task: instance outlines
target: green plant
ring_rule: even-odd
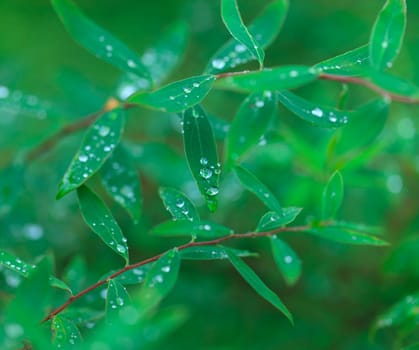
[[[367,44],[312,66],[286,65],[270,68],[264,66],[265,48],[271,44],[280,31],[288,9],[288,0],[273,0],[248,28],[244,25],[236,0],[221,0],[221,16],[232,38],[214,54],[202,74],[163,84],[179,63],[186,49],[187,26],[182,22],[173,24],[154,47],[139,56],[120,41],[90,20],[70,0],[52,0],[54,8],[72,38],[96,56],[123,71],[116,87],[101,109],[66,125],[47,137],[36,138],[36,145],[23,152],[1,172],[0,213],[4,218],[12,211],[19,210],[20,186],[25,171],[47,153],[55,150],[65,138],[87,128],[76,152],[72,157],[65,151],[65,162],[69,164],[59,184],[57,198],[73,206],[68,197],[75,193],[84,222],[110,249],[99,251],[108,262],[102,277],[88,272],[82,257],[77,256],[54,272],[54,254],[46,248],[34,264],[26,263],[8,248],[0,251],[0,262],[7,278],[24,279],[16,289],[9,285],[7,291],[15,297],[4,301],[3,326],[0,330],[2,348],[32,347],[36,349],[61,348],[112,349],[118,347],[133,349],[150,347],[184,322],[187,316],[184,308],[171,306],[160,309],[161,301],[174,289],[182,260],[228,260],[249,285],[293,323],[293,316],[283,302],[242,259],[258,255],[253,251],[261,247],[252,242],[251,247],[239,245],[251,238],[268,239],[274,260],[287,285],[295,286],[302,272],[301,260],[286,239],[286,233],[301,233],[345,244],[383,246],[388,245],[375,227],[336,219],[344,197],[344,177],[346,169],[361,168],[379,154],[384,146],[377,140],[385,125],[391,102],[419,103],[419,89],[412,83],[389,72],[402,46],[406,20],[406,3],[401,0],[388,0],[377,17]],[[417,292],[378,318],[372,330],[396,324],[402,329],[395,343],[401,346],[416,329],[418,298]],[[141,244],[130,245],[125,231],[114,217],[124,217],[123,208],[132,219],[131,225],[124,218],[124,227],[146,227],[153,236],[164,236],[164,243],[172,237],[174,244],[160,252],[136,259],[128,255],[131,248],[138,256]],[[130,112],[152,110],[151,118],[169,118],[181,134],[163,144],[146,143],[153,138],[152,132],[128,129],[127,125],[141,124],[141,118]],[[61,110],[32,96],[18,96],[3,85],[0,89],[0,105],[44,117],[61,114]],[[229,122],[211,114],[200,103],[213,91],[225,94],[233,92],[246,95],[233,120]],[[342,83],[342,92],[333,106],[313,102],[289,91],[321,80]],[[301,185],[289,179],[286,190],[258,179],[265,168],[283,172],[282,164],[290,165],[285,175],[298,178],[301,172],[320,183],[315,201],[311,198],[310,181]],[[290,124],[278,127],[278,104],[320,131],[313,136],[322,138],[314,152],[304,134],[298,135]],[[257,223],[239,222],[235,200],[244,190],[251,193],[261,202],[255,205],[258,216],[262,205],[267,208]],[[364,86],[377,94],[372,100],[347,108],[349,84]],[[173,219],[158,224],[149,208],[148,196],[158,194]],[[152,178],[159,189],[141,181],[138,172]],[[39,235],[39,226],[27,227],[29,237]],[[79,219],[69,222],[74,230],[82,231]],[[398,178],[393,176],[389,184],[397,193]],[[280,146],[264,152],[259,150],[266,144]],[[172,151],[184,147],[184,160]],[[280,197],[285,197],[292,206],[283,206]],[[125,265],[113,258],[114,253],[123,259]],[[252,68],[252,61],[257,61],[260,69]],[[194,180],[195,191],[190,189],[190,180]],[[289,157],[290,149],[300,156]],[[356,181],[360,175],[348,173]],[[186,237],[186,243],[174,237]],[[167,121],[163,128],[173,128]],[[229,246],[234,241],[239,241],[238,246]],[[150,252],[156,251],[150,242]]]

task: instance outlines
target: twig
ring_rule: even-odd
[[[283,232],[301,232],[309,230],[312,226],[306,225],[305,226],[283,227],[274,230],[263,232],[251,232],[238,234],[234,234],[208,241],[195,242],[191,242],[175,247],[180,251],[192,247],[217,245],[223,242],[235,239],[242,239],[264,237],[271,236]],[[165,253],[160,253],[160,254],[133,264],[124,267],[106,278],[99,281],[76,294],[70,297],[66,302],[49,313],[41,322],[41,324],[51,319],[65,309],[75,301],[92,291],[105,284],[110,280],[126,272],[147,264],[158,260]],[[329,225],[325,222],[320,225]]]

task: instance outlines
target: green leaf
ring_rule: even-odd
[[[137,55],[123,43],[116,38],[111,34],[96,24],[88,18],[69,0],[52,0],[52,5],[69,33],[75,41],[97,57],[107,62],[124,71],[133,73],[140,77],[145,79],[150,82],[151,81],[150,74]]]
[[[153,264],[149,263],[133,269],[127,271],[114,278],[114,280],[124,285],[132,285],[139,284],[143,282],[146,276],[152,265]]]
[[[102,167],[100,173],[103,185],[114,200],[124,208],[125,208],[135,222],[138,222],[141,216],[142,208],[142,191],[141,184],[138,173],[128,152],[121,145],[114,150],[114,151]]]
[[[163,236],[188,236],[192,235],[193,238],[210,238],[223,237],[232,234],[233,232],[230,228],[211,222],[207,221],[193,222],[182,220],[175,221],[171,220],[162,223],[154,227],[151,232],[153,234]]]
[[[72,294],[72,291],[70,287],[63,281],[59,279],[54,276],[50,276],[49,278],[50,286],[54,288],[60,289],[66,291],[71,294]]]
[[[411,99],[419,99],[419,87],[409,81],[399,77],[383,72],[375,72],[373,71],[369,73],[369,80],[386,92],[404,96],[405,97]]]
[[[302,271],[301,262],[299,258],[293,249],[287,244],[276,236],[270,237],[272,251],[275,262],[279,270],[283,275],[287,285],[292,286],[297,282],[300,277]]]
[[[320,72],[320,70],[304,66],[282,66],[276,68],[260,70],[260,71],[227,76],[226,77],[222,76],[218,78],[216,85],[218,88],[242,92],[262,92],[266,90],[279,91],[296,88],[307,84],[316,80]]]
[[[181,258],[185,260],[223,260],[229,258],[224,247],[218,245],[216,246],[200,246],[190,247],[180,251]],[[258,256],[258,254],[245,250],[230,249],[236,256],[243,257],[251,257]]]
[[[25,262],[21,259],[1,249],[0,250],[0,265],[10,270],[15,272],[20,275],[26,278],[29,276],[30,272],[32,272],[34,268],[35,270],[35,265],[32,265]]]
[[[106,314],[108,318],[113,317],[118,314],[120,309],[130,303],[130,298],[128,293],[126,289],[122,284],[112,278],[108,283],[106,298]]]
[[[259,232],[263,232],[273,230],[284,226],[294,221],[303,208],[289,207],[287,208],[283,208],[279,211],[271,212],[273,211],[267,213],[261,218],[259,222],[256,230]]]
[[[343,189],[344,191],[343,179],[339,171],[335,171],[330,177],[324,189],[322,196],[322,219],[333,219],[341,205],[343,198]]]
[[[184,147],[187,160],[193,176],[201,193],[205,197],[207,205],[211,212],[215,212],[217,205],[217,195],[219,191],[219,180],[221,169],[221,165],[218,161],[217,151],[214,137],[212,129],[205,112],[200,106],[186,110],[183,115],[183,133]]]
[[[52,343],[55,349],[64,349],[72,347],[80,346],[82,342],[82,337],[80,332],[74,322],[71,320],[61,316],[62,315],[58,315],[53,318],[51,323],[52,339]]]
[[[388,243],[371,235],[369,235],[355,231],[355,230],[348,229],[337,226],[329,226],[325,227],[312,228],[306,232],[318,237],[345,244],[361,245],[384,246],[388,245]]]
[[[355,49],[349,51],[335,57],[326,60],[319,63],[314,66],[314,68],[321,70],[322,73],[343,76],[360,76],[368,74],[370,69],[369,48],[368,44]]]
[[[255,93],[247,97],[243,102],[231,125],[228,135],[226,146],[227,162],[234,162],[242,156],[247,151],[258,143],[266,131],[276,110],[276,99],[269,90],[263,93]]]
[[[335,148],[337,152],[342,153],[351,150],[367,146],[373,142],[383,129],[387,119],[389,111],[389,101],[383,99],[379,99],[370,102],[359,108],[351,115],[350,123],[338,131],[339,135]],[[358,132],[362,129],[362,133]]]
[[[262,68],[265,55],[263,49],[260,45],[250,33],[244,23],[241,17],[236,0],[221,0],[221,15],[224,23],[226,27],[232,36],[246,48],[258,61]]]
[[[94,233],[98,235],[106,245],[107,245],[118,254],[124,258],[128,265],[128,250],[127,241],[115,219],[113,218],[112,214],[101,199],[93,192],[88,187],[83,185],[84,186],[79,187],[77,191],[81,212],[84,220]]]
[[[131,103],[143,105],[149,108],[155,109],[166,112],[181,112],[201,102],[209,92],[215,79],[215,77],[211,75],[203,75],[189,78],[172,83],[152,92],[142,92],[133,95],[127,100]]]
[[[272,290],[268,288],[265,284],[253,270],[231,251],[226,248],[226,252],[232,264],[239,273],[250,286],[262,297],[269,302],[284,314],[293,325],[293,320],[292,315],[276,294]]]
[[[200,220],[199,215],[195,207],[188,197],[181,192],[175,189],[171,188],[159,188],[159,194],[166,208],[172,216],[174,220],[188,220],[192,222]]]
[[[58,200],[68,193],[79,187],[95,174],[110,156],[113,149],[117,146],[120,141],[124,127],[125,121],[125,115],[122,110],[118,109],[107,112],[101,116],[88,130],[77,152],[73,158],[59,186],[59,190],[57,196]]]
[[[253,23],[248,28],[249,33],[256,39],[262,48],[268,47],[278,34],[281,28],[287,13],[289,3],[288,0],[277,0],[268,4],[261,15],[255,19]],[[239,43],[235,39],[231,39],[214,54],[205,70],[206,73],[218,74],[236,66],[250,61],[254,58],[251,52],[246,49],[246,47]]]
[[[380,12],[376,20],[371,33],[369,48],[370,48],[370,58],[372,66],[378,70],[382,70],[386,68],[391,68],[394,60],[398,55],[402,45],[406,24],[406,0],[387,0]]]
[[[405,297],[394,305],[387,311],[380,315],[375,322],[373,327],[374,331],[383,328],[399,326],[410,321],[412,321],[417,324],[417,321],[419,313],[419,293],[414,293],[416,294],[409,295]]]
[[[350,120],[352,113],[351,111],[342,111],[335,108],[316,104],[302,98],[288,91],[278,93],[278,100],[288,109],[293,113],[305,121],[317,127],[334,128],[340,127],[346,125]]]
[[[188,40],[189,32],[187,23],[179,21],[174,23],[163,32],[158,42],[157,42],[151,47],[147,49],[141,57],[141,61],[151,74],[152,80],[155,85],[158,85],[168,77],[169,75],[180,62],[186,50]]]
[[[164,31],[158,42],[146,50],[141,57],[142,64],[149,70],[154,85],[157,86],[168,77],[173,70],[179,63],[186,49],[188,34],[188,26],[183,22],[176,22]],[[136,74],[126,73],[121,77],[116,90],[116,94],[121,100],[125,100],[134,93],[142,90],[146,90],[150,88],[149,82],[143,78],[139,78]]]
[[[138,301],[140,313],[143,315],[156,306],[162,299],[166,297],[173,288],[177,280],[180,266],[180,255],[177,249],[174,248],[163,255],[154,263],[149,271],[138,295]]]
[[[271,210],[275,212],[282,213],[282,209],[279,203],[275,197],[267,187],[254,175],[250,172],[244,168],[239,166],[235,166],[234,170],[242,185],[249,191],[253,193]]]
[[[23,166],[20,164],[13,164],[6,168],[0,170],[0,217],[8,213],[12,209],[19,198],[22,192],[23,188]]]

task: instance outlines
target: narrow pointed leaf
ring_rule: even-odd
[[[124,258],[128,264],[128,247],[124,236],[119,226],[110,211],[99,197],[86,186],[80,186],[77,191],[81,212],[84,220],[94,233],[98,235],[106,245],[107,245],[118,254]]]
[[[239,11],[237,1],[235,0],[221,0],[221,15],[224,23],[226,27],[232,36],[239,42],[258,60],[261,67],[263,66],[264,57],[265,57],[263,49],[259,43],[255,39],[244,24]]]
[[[158,85],[167,78],[172,71],[180,62],[184,53],[185,53],[189,35],[187,23],[179,21],[173,24],[163,32],[159,40],[154,45],[147,49],[141,57],[141,61],[151,74],[152,80],[155,85]]]
[[[79,187],[95,174],[110,156],[112,151],[119,143],[121,138],[125,122],[125,115],[122,110],[118,109],[107,112],[101,116],[87,131],[81,145],[72,160],[59,186],[59,190],[57,195],[57,199],[61,198],[68,193]]]
[[[389,111],[389,101],[384,99],[379,99],[370,102],[357,109],[351,116],[350,123],[338,131],[340,134],[335,149],[340,153],[367,146],[373,142],[383,129],[388,117]],[[363,129],[362,133],[358,132]]]
[[[382,70],[391,67],[401,48],[404,36],[406,24],[406,0],[387,0],[377,18],[371,33],[369,48],[370,48],[370,57],[372,66],[378,70]]]
[[[77,327],[73,321],[64,317],[60,315],[58,315],[53,318],[51,324],[52,336],[52,343],[55,349],[61,349],[74,348],[81,345],[82,341],[82,337],[80,332]]]
[[[262,92],[266,90],[279,91],[296,88],[307,84],[316,80],[320,72],[320,70],[304,66],[282,66],[270,69],[265,69],[260,71],[237,75],[219,78],[217,81],[216,87],[223,89],[232,90],[242,92]]]
[[[221,169],[221,164],[219,163],[215,141],[212,129],[205,112],[199,105],[184,112],[183,117],[183,132],[184,147],[187,160],[193,176],[201,193],[205,197],[208,207],[212,212],[216,210],[217,202],[217,197],[219,190],[219,180]]]
[[[130,285],[139,284],[143,282],[146,276],[152,265],[153,264],[149,263],[133,269],[127,271],[113,279],[124,285]]]
[[[97,57],[111,64],[124,71],[133,73],[140,77],[150,81],[150,74],[137,55],[123,43],[111,34],[96,24],[88,18],[76,7],[74,3],[69,0],[52,0],[53,7],[57,13],[67,30],[75,41]]]
[[[250,149],[258,143],[265,133],[269,125],[276,110],[276,99],[271,92],[267,91],[263,93],[255,93],[247,97],[241,105],[239,110],[231,124],[227,139],[227,162],[234,162],[238,159]]]
[[[250,172],[244,168],[237,165],[234,169],[236,174],[240,181],[243,186],[249,191],[253,193],[271,210],[275,212],[281,213],[282,209],[280,204],[270,190],[254,175]]]
[[[278,34],[284,21],[288,8],[288,0],[276,0],[267,5],[262,14],[256,18],[248,28],[249,33],[256,39],[262,48],[266,48],[275,38]],[[217,74],[255,59],[250,51],[246,49],[246,47],[235,39],[231,39],[217,51],[210,61],[205,70],[208,73]]]
[[[125,208],[135,222],[138,222],[140,218],[142,210],[142,194],[141,183],[137,171],[129,154],[122,146],[118,146],[102,167],[100,173],[103,185],[114,200],[124,208]]]
[[[341,205],[343,198],[343,179],[339,171],[335,171],[331,176],[328,181],[324,189],[322,196],[322,219],[333,219]]]
[[[210,90],[215,79],[215,77],[211,75],[203,75],[185,79],[172,83],[152,92],[142,92],[131,96],[128,100],[129,102],[142,105],[149,108],[160,110],[166,112],[181,112],[197,104],[203,100]]]
[[[293,320],[292,315],[276,294],[272,290],[268,288],[265,284],[253,270],[230,250],[226,248],[226,251],[230,261],[235,268],[248,284],[262,297],[269,302],[284,314],[293,325]]]
[[[30,273],[35,267],[35,265],[32,265],[25,262],[21,259],[15,256],[14,255],[3,250],[0,250],[0,265],[15,272],[20,275],[26,278],[28,277]]]
[[[306,232],[318,237],[345,244],[360,245],[385,246],[389,244],[388,243],[371,235],[364,234],[353,230],[339,227],[328,226],[328,227],[317,228],[313,228]]]
[[[272,251],[275,262],[279,270],[282,274],[288,286],[292,286],[297,282],[300,277],[302,271],[301,262],[298,256],[292,248],[288,244],[281,240],[276,236],[270,237]]]
[[[414,99],[419,99],[419,87],[414,84],[410,81],[404,79],[384,72],[370,72],[368,79],[383,90],[390,93],[403,96],[407,98]]]
[[[159,194],[166,208],[172,216],[174,220],[188,220],[192,222],[195,221],[195,222],[200,220],[199,215],[195,207],[188,197],[179,191],[175,189],[171,188],[159,188]]]
[[[200,238],[212,238],[223,237],[232,234],[233,232],[230,228],[211,222],[207,221],[193,222],[182,220],[178,220],[176,221],[167,221],[154,227],[151,232],[153,234],[163,236],[190,236]]]
[[[256,230],[259,232],[270,231],[286,225],[294,221],[303,208],[289,207],[287,208],[283,208],[279,211],[273,212],[272,211],[267,213],[261,218],[259,222]]]
[[[155,307],[162,299],[166,297],[173,288],[177,280],[180,266],[180,256],[178,251],[176,248],[169,251],[161,257],[154,263],[149,271],[138,295],[138,303],[140,307],[139,309],[141,314],[145,314],[149,310]]]
[[[68,292],[72,295],[72,291],[70,287],[63,281],[51,275],[49,278],[50,286],[54,288],[60,289]]]
[[[121,308],[129,304],[130,302],[130,298],[128,293],[126,289],[122,284],[112,278],[110,281],[109,279],[108,286],[106,296],[106,314],[108,318],[111,318],[118,314]]]
[[[370,69],[369,48],[368,44],[355,49],[354,49],[332,58],[326,60],[319,63],[313,67],[322,71],[322,73],[344,76],[360,76],[368,74]]]
[[[290,111],[305,121],[317,127],[334,128],[340,127],[345,125],[349,122],[353,111],[344,111],[331,107],[324,106],[313,103],[287,91],[284,91],[278,94],[278,100]]]
[[[223,260],[229,258],[224,247],[222,246],[197,246],[191,247],[185,249],[180,252],[181,258],[185,260]],[[241,257],[253,257],[258,256],[258,254],[245,250],[230,249],[236,256]]]

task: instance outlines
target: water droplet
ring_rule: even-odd
[[[213,174],[212,170],[208,168],[203,168],[201,169],[200,170],[200,176],[205,179],[207,180],[211,178]]]
[[[154,275],[153,282],[161,283],[163,282],[163,278],[162,275],[156,275],[155,277]]]
[[[123,245],[119,244],[116,246],[116,250],[121,253],[125,253],[126,251],[126,249]]]
[[[323,116],[323,112],[320,108],[316,107],[316,108],[311,111],[311,112],[314,116],[321,117]]]
[[[117,297],[116,300],[116,302],[118,306],[122,306],[124,305],[124,301],[121,297]]]
[[[112,151],[110,150],[112,149],[108,146],[106,146],[102,149],[106,152]]]
[[[214,59],[211,64],[212,64],[213,67],[217,69],[223,69],[225,65],[225,61],[221,59]]]
[[[189,88],[184,87],[186,88],[183,88],[183,91],[187,94],[188,94],[193,90]]]
[[[206,223],[203,227],[204,230],[209,231],[211,230],[211,226],[207,224]]]
[[[107,126],[100,126],[99,131],[99,135],[103,137],[107,136],[109,134],[110,130],[111,129]]]
[[[235,51],[238,53],[240,53],[246,51],[246,47],[245,46],[241,44],[237,44],[235,47]]]
[[[175,204],[178,208],[180,208],[184,207],[185,203],[183,200],[179,199],[178,199]]]
[[[219,193],[219,189],[216,187],[211,187],[206,190],[206,194],[210,196],[214,196],[218,194]]]
[[[290,256],[288,255],[284,257],[284,262],[287,264],[289,264],[293,262],[293,258]]]
[[[80,162],[87,162],[88,158],[88,156],[84,154],[81,154],[78,159],[79,159]]]
[[[292,77],[297,77],[299,75],[298,71],[294,70],[291,70],[289,74],[291,78]]]
[[[388,46],[388,41],[383,41],[381,45],[382,47],[382,48],[386,49]]]
[[[193,85],[193,87],[198,88],[200,85],[200,83],[196,82],[194,82]]]
[[[170,266],[165,266],[161,268],[162,271],[167,273],[170,272]]]
[[[136,68],[137,66],[137,64],[132,60],[128,60],[127,63],[130,68]]]
[[[108,45],[110,44],[106,45],[106,47],[105,47],[107,51],[112,51],[113,49],[112,45]]]
[[[200,164],[203,165],[207,165],[208,163],[208,159],[204,157],[200,158]]]
[[[332,113],[330,113],[329,118],[329,120],[333,123],[335,123],[337,121],[337,117]]]
[[[44,233],[43,229],[40,225],[36,224],[28,224],[23,227],[23,232],[25,237],[31,240],[38,240],[42,238]]]
[[[255,103],[256,107],[260,108],[264,107],[265,104],[263,100],[257,100]]]
[[[9,89],[5,86],[0,86],[0,98],[7,98],[9,95]]]

